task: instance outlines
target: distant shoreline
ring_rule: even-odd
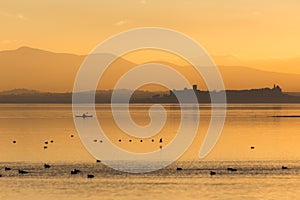
[[[0,105],[6,105],[31,104],[29,105],[38,104],[44,105],[48,104],[59,105],[59,104],[64,105],[71,105],[74,103],[70,102],[65,103],[57,102],[0,102]],[[286,102],[282,103],[278,102],[244,102],[240,103],[232,102],[226,102],[226,104],[234,105],[239,104],[243,105],[260,104],[268,105],[275,104],[287,104],[291,105],[296,104],[300,104],[300,102]],[[131,102],[128,104],[133,105],[144,105],[153,104],[172,105],[181,105],[178,103],[168,103],[164,102],[160,103],[154,102],[144,102],[146,103],[140,102],[135,102],[133,103]],[[95,102],[95,105],[108,105],[113,103],[99,103]],[[198,105],[209,105],[212,103],[198,103]],[[185,103],[182,105],[194,105],[196,104],[190,103]],[[285,117],[286,116],[271,116],[275,118]],[[115,104],[125,105],[128,103],[117,103]],[[225,103],[214,103],[216,105],[223,104]]]
[[[225,91],[228,104],[269,104],[280,103],[295,104],[300,103],[300,96],[295,96],[282,92],[281,88],[277,85],[272,88],[264,88],[244,90],[208,91],[198,90],[195,84],[192,89],[175,90],[155,92],[151,91],[142,91],[138,90],[133,93],[130,100],[130,104],[178,104],[177,96],[184,97],[186,104],[191,104],[195,102],[190,101],[188,97],[192,94],[196,95],[199,104],[211,104],[210,94],[219,95],[224,95]],[[56,93],[42,92],[24,89],[15,89],[15,90],[0,92],[0,103],[3,104],[72,104],[72,92],[62,93]],[[110,104],[111,102],[112,90],[100,90],[102,91],[90,92],[84,92],[75,94],[83,101],[77,103],[86,103],[84,99],[88,99],[85,97],[93,97],[95,94],[95,104]],[[123,104],[128,103],[127,96],[133,91],[127,90],[118,90],[114,91],[117,97],[116,103]],[[217,103],[226,103],[224,102],[214,102]]]

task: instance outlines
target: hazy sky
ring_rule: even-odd
[[[58,52],[67,52],[79,54],[87,54],[100,42],[112,35],[133,28],[147,26],[156,26],[174,29],[193,37],[211,54],[218,55],[232,55],[242,59],[257,59],[300,57],[300,0],[214,0],[210,1],[204,0],[82,0],[75,1],[71,0],[45,0],[41,1],[33,0],[0,0],[0,22],[1,26],[0,37],[0,50],[13,49],[23,46],[28,46]]]

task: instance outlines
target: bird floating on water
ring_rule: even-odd
[[[44,166],[45,169],[48,169],[52,167],[50,165],[45,163]]]
[[[288,167],[284,166],[282,166],[283,171],[284,170],[288,169]]]
[[[229,171],[236,172],[237,170],[237,169],[229,167],[229,168],[226,169]]]
[[[80,170],[79,170],[75,168],[75,170],[74,168],[71,172],[71,175],[74,175],[80,173]]]
[[[6,166],[4,170],[7,171],[11,170],[11,168],[7,167]]]
[[[95,175],[89,174],[88,173],[87,178],[91,179],[95,177],[93,176]]]
[[[18,170],[19,174],[25,174],[30,173],[24,170]]]

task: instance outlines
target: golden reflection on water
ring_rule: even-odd
[[[72,117],[71,105],[1,105],[0,132],[0,161],[93,161],[94,158],[86,151],[79,138],[76,132]],[[287,160],[300,159],[300,149],[299,145],[300,137],[300,122],[299,118],[272,118],[271,115],[300,114],[300,105],[282,105],[230,105],[227,114],[227,118],[224,129],[218,142],[213,150],[205,160]],[[168,144],[175,136],[180,120],[180,111],[176,105],[165,105],[167,111],[168,119],[164,128],[156,135],[150,138],[144,139],[142,143],[140,138],[131,137],[125,134],[118,128],[114,122],[108,105],[97,105],[97,113],[100,123],[108,137],[114,144],[129,151],[136,152],[146,152],[156,150],[161,146]],[[200,108],[201,115],[198,133],[192,145],[182,158],[184,160],[196,160],[210,121],[210,111],[209,106],[205,105]],[[149,121],[148,110],[150,105],[133,105],[131,109],[131,113],[134,120],[139,124],[147,124]],[[163,138],[163,143],[158,142],[160,138]],[[252,145],[256,149],[249,149]],[[49,143],[52,139],[54,143]],[[45,145],[48,149],[43,149]],[[12,143],[15,139],[16,143]]]
[[[123,173],[112,169],[101,163],[96,163],[94,158],[87,152],[82,144],[76,131],[72,117],[71,105],[0,105],[0,161],[1,186],[0,199],[20,199],[24,200],[39,199],[43,200],[62,199],[71,199],[75,200],[88,199],[95,200],[100,199],[107,200],[111,199],[134,200],[144,199],[177,200],[212,199],[232,199],[237,200],[245,198],[254,199],[295,199],[299,198],[300,149],[299,145],[300,137],[300,118],[272,118],[271,115],[300,115],[300,105],[279,105],[229,105],[225,126],[220,138],[212,152],[203,160],[198,159],[199,149],[207,130],[210,118],[210,110],[208,105],[200,105],[201,114],[199,131],[192,145],[179,161],[161,170],[144,174],[133,174]],[[113,124],[107,105],[97,105],[97,114],[107,132],[109,138],[117,145],[127,150],[139,152],[156,149],[159,144],[157,139],[162,137],[164,146],[174,138],[180,117],[180,113],[176,105],[170,105],[166,107],[169,118],[165,128],[157,135],[153,136],[155,140],[154,145],[149,138],[141,143],[137,139],[131,142],[126,141],[128,136],[124,134]],[[131,112],[134,120],[140,124],[147,124],[149,120],[147,112],[149,105],[132,105]],[[80,169],[81,173],[74,176],[69,173],[74,168]],[[18,174],[18,169],[25,169],[31,173],[23,175]],[[85,177],[90,173],[96,176],[91,181]],[[227,171],[228,166],[237,168],[237,172]],[[51,169],[44,169],[43,162],[51,165]],[[215,177],[210,176],[211,169],[217,173]],[[289,170],[281,170],[282,165],[288,166]],[[7,166],[12,168],[11,172],[3,170]],[[176,167],[182,167],[183,171],[176,171]],[[118,142],[120,137],[123,142]]]

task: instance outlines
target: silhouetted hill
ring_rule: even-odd
[[[300,83],[300,75],[298,74],[279,73],[259,70],[247,67],[231,66],[220,66],[219,69],[222,75],[224,82],[226,90],[239,90],[243,88],[259,88],[263,86],[267,87],[268,86],[273,83],[279,84],[285,91],[292,91],[296,92],[300,91],[300,85],[295,83]]]
[[[0,103],[72,103],[72,93],[68,92],[64,93],[59,93],[43,92],[34,90],[20,89],[14,89],[12,90],[0,92]],[[157,92],[145,91],[138,90],[134,92],[133,99],[139,102],[152,102],[152,96],[161,96],[167,93],[163,91],[161,92]],[[110,103],[111,101],[112,90],[101,90],[96,92],[96,103]],[[117,95],[119,103],[125,103],[125,96],[131,92],[130,90],[120,89],[122,90],[116,90],[115,92]],[[91,94],[91,92],[83,92],[79,94],[84,96]]]
[[[0,67],[1,71],[0,76],[0,90],[6,90],[10,88],[33,88],[37,90],[48,91],[71,91],[73,86],[74,78],[80,65],[85,57],[71,54],[55,53],[27,47],[22,47],[18,49],[10,51],[4,51],[0,52]]]
[[[230,55],[222,55],[224,56],[216,55],[211,55],[217,65],[228,66],[247,66],[251,68],[258,69],[263,69],[266,71],[272,72],[291,73],[295,73],[296,70],[299,75],[300,60],[300,57],[295,57],[280,59],[269,58],[267,59],[254,59],[250,60],[237,58],[236,56]]]
[[[0,92],[0,95],[18,95],[37,94],[41,93],[41,92],[36,90],[32,90],[21,88],[17,88],[19,89],[15,89],[3,91]]]
[[[86,56],[62,53],[57,53],[26,47],[21,47],[21,48],[9,51],[0,51],[0,67],[1,71],[0,76],[0,91],[15,88],[30,88],[43,91],[58,92],[68,92],[72,91],[73,85],[78,69]],[[234,66],[218,66],[223,77],[226,89],[235,90],[246,88],[254,88],[265,87],[273,83],[279,84],[287,91],[292,92],[296,92],[300,91],[300,84],[296,84],[300,82],[300,74],[295,74],[281,73],[264,71],[246,67]],[[120,74],[122,70],[135,66],[136,64],[120,58],[115,64],[117,67],[111,70],[113,74]],[[103,89],[111,89],[111,85],[116,81],[114,77],[110,77],[108,80],[109,84],[104,86],[108,88],[100,88]]]

